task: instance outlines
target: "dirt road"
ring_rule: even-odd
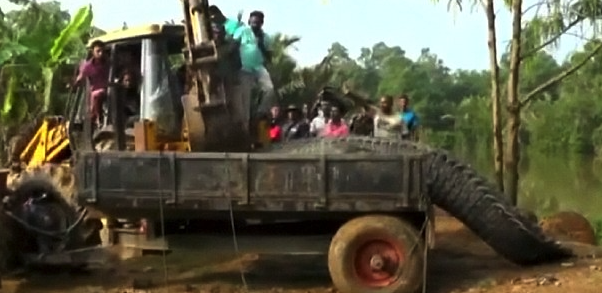
[[[98,293],[102,292],[123,293],[165,292],[230,293],[241,292],[330,293],[337,292],[331,286],[327,271],[325,257],[320,255],[305,255],[283,256],[260,254],[242,254],[239,258],[231,253],[232,242],[228,239],[223,240],[189,237],[183,237],[178,241],[173,242],[171,246],[182,246],[166,256],[148,256],[123,262],[118,265],[93,271],[87,274],[72,274],[48,271],[34,274],[22,279],[5,280],[3,292],[44,293]],[[437,248],[429,254],[427,293],[474,292],[511,293],[561,293],[572,292],[589,293],[600,292],[599,286],[602,282],[602,261],[593,258],[579,259],[565,263],[529,268],[520,268],[502,259],[453,218],[442,217],[437,220]],[[311,242],[317,251],[327,244],[326,239],[303,237],[303,240],[291,241],[284,243],[264,239],[254,245],[264,246],[266,251],[277,247],[288,248],[302,242]],[[601,252],[586,247],[579,250],[582,255]],[[248,291],[243,286],[241,268],[243,272]]]

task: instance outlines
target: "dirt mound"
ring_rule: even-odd
[[[578,213],[569,211],[563,211],[544,218],[540,221],[540,225],[545,233],[559,240],[572,241],[594,245],[597,243],[594,229],[589,221],[585,217]]]

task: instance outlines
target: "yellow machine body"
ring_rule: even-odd
[[[238,118],[233,116],[228,106],[229,94],[241,94],[237,89],[224,88],[224,85],[216,87],[211,84],[214,80],[211,69],[217,62],[221,62],[218,46],[212,38],[206,0],[180,0],[186,16],[182,24],[151,24],[115,30],[90,40],[87,47],[97,40],[109,45],[146,39],[167,39],[171,46],[176,46],[172,40],[185,44],[185,48],[181,48],[187,70],[185,95],[189,97],[183,104],[184,118],[181,136],[177,138],[165,139],[158,134],[158,121],[143,119],[134,123],[133,134],[129,134],[129,150],[140,151],[165,150],[186,152],[191,151],[233,151],[228,146],[238,146],[249,142],[238,132],[241,127],[232,123]],[[12,155],[19,158],[21,164],[31,167],[49,163],[62,163],[71,158],[71,152],[66,117],[46,117],[35,133],[29,137],[21,137],[21,144],[27,146],[18,153]],[[251,142],[264,147],[270,144],[269,133],[269,122],[253,123],[255,136]],[[210,88],[219,88],[212,92]],[[229,140],[223,144],[221,140]]]

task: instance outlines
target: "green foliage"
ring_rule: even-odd
[[[70,57],[64,53],[73,39],[81,41],[79,38],[90,30],[93,16],[91,4],[79,9],[66,26],[61,31],[58,37],[54,39],[53,44],[50,50],[49,58],[42,69],[42,73],[44,78],[44,94],[43,113],[47,113],[52,105],[52,87],[54,78],[54,74],[58,66]]]
[[[59,100],[51,101],[52,86],[55,82],[54,73],[58,68],[68,62],[79,58],[85,50],[84,39],[89,34],[92,15],[91,6],[83,7],[72,18],[66,11],[61,9],[60,2],[12,1],[16,4],[22,5],[21,9],[4,13],[0,25],[2,30],[0,52],[0,104],[2,108],[0,115],[0,120],[3,126],[18,125],[29,118],[54,107],[52,103],[63,103]],[[18,88],[10,91],[12,85]]]
[[[597,219],[599,220],[595,220],[593,223],[596,239],[598,245],[602,244],[602,219]]]
[[[374,101],[383,95],[397,96],[403,93],[410,95],[410,106],[418,112],[424,133],[421,137],[434,144],[466,153],[487,153],[492,144],[489,71],[451,70],[436,53],[425,47],[417,58],[409,58],[401,46],[390,46],[382,42],[360,49],[360,56],[351,56],[342,43],[332,43],[321,63],[301,69],[289,53],[301,37],[278,34],[274,37],[273,58],[268,67],[283,105],[311,103],[321,88],[327,85],[338,86],[344,83],[357,92]],[[0,24],[4,33],[0,36],[0,55],[1,73],[0,100],[2,125],[16,125],[45,109],[59,109],[62,100],[50,99],[53,74],[60,65],[82,56],[88,37],[101,33],[99,29],[89,27],[92,14],[90,6],[82,8],[71,18],[56,2],[21,1],[22,9],[4,13]],[[575,153],[583,154],[602,153],[602,54],[597,54],[581,69],[560,83],[554,85],[537,94],[522,114],[523,124],[521,135],[522,146],[544,153]],[[525,48],[521,70],[520,91],[526,94],[581,60],[595,49],[598,42],[591,41],[560,64],[541,47],[553,47],[558,41],[557,35],[586,21],[596,21],[598,14],[597,1],[581,0],[571,6],[565,1],[543,1],[542,10],[524,22],[523,44]],[[500,79],[505,82],[508,76],[508,54],[501,51],[500,66]],[[474,1],[451,0],[449,6],[477,9],[481,4]],[[510,9],[509,0],[500,9]],[[173,56],[173,62],[179,64],[182,60]]]

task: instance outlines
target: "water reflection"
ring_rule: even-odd
[[[581,157],[555,156],[540,154],[532,152],[524,152],[521,166],[521,178],[519,198],[519,206],[533,210],[539,215],[543,216],[561,210],[567,210],[579,212],[593,220],[602,220],[602,192],[602,183],[600,179],[602,174],[602,162],[590,157]],[[492,178],[493,172],[492,156],[482,153],[464,158],[480,171]]]

